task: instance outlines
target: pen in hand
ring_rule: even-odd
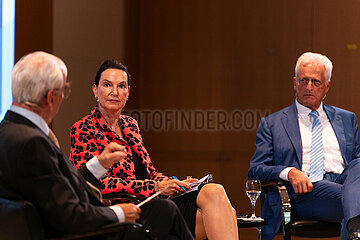
[[[172,179],[175,179],[180,181],[176,176],[172,176]],[[183,187],[181,186],[180,185],[181,189],[183,189],[185,191],[187,190]]]

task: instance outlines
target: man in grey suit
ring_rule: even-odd
[[[96,182],[101,176],[91,174],[100,168],[108,168],[121,159],[125,157],[126,153],[123,146],[113,143],[108,146],[101,155],[95,157],[78,172],[72,164],[48,135],[52,133],[48,126],[56,115],[64,98],[68,97],[69,87],[66,81],[67,75],[67,69],[62,60],[50,54],[43,52],[34,52],[23,57],[15,64],[12,74],[12,85],[13,103],[0,125],[0,197],[19,198],[31,202],[37,208],[45,226],[46,237],[61,236],[68,233],[75,233],[91,231],[108,224],[123,222],[134,222],[140,219],[151,231],[153,236],[165,238],[175,236],[181,239],[193,239],[191,234],[176,205],[166,200],[155,200],[144,205],[141,209],[132,204],[120,204],[106,208],[86,182]]]
[[[296,101],[290,106],[285,108],[262,119],[256,137],[256,151],[250,162],[250,167],[248,175],[249,179],[258,179],[264,182],[282,180],[287,182],[289,194],[293,202],[294,215],[299,219],[314,219],[337,222],[344,220],[342,235],[342,240],[347,238],[346,230],[348,229],[350,237],[359,230],[357,217],[360,213],[360,178],[360,166],[359,162],[360,154],[360,144],[358,122],[354,113],[322,103],[329,89],[331,81],[332,65],[331,61],[324,55],[308,52],[300,56],[296,64],[294,82],[294,88],[296,95]],[[269,220],[269,224],[263,228],[263,239],[273,239],[279,228],[282,220],[280,199],[276,191],[270,191],[265,200],[261,214]]]

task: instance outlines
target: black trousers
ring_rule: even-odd
[[[86,240],[100,240],[98,239],[107,240],[148,240],[152,239],[159,240],[194,240],[194,239],[178,207],[173,201],[165,199],[155,199],[141,206],[141,210],[140,219],[137,221],[142,224],[145,228],[150,230],[150,233],[145,233],[141,231],[137,230],[129,230],[118,232],[114,232],[97,236],[86,238]]]
[[[152,236],[161,239],[171,239],[190,240],[194,239],[178,207],[173,201],[165,199],[155,199],[141,206],[140,222],[144,227],[149,229]]]

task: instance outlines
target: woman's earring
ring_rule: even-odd
[[[96,95],[95,98],[96,102],[98,102],[98,97]]]

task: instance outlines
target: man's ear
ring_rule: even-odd
[[[296,76],[294,76],[293,79],[293,85],[295,91],[296,89]]]
[[[46,95],[45,97],[45,101],[46,105],[50,106],[51,108],[53,103],[54,103],[54,99],[55,95],[54,95],[55,93],[53,89],[51,90],[49,90]]]

